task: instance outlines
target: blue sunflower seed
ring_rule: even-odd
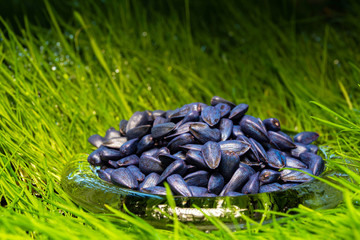
[[[224,118],[220,120],[220,123],[219,128],[221,135],[221,141],[224,141],[228,139],[231,135],[233,126],[233,122],[231,120]]]
[[[88,142],[92,144],[94,146],[98,148],[102,145],[105,140],[103,137],[97,134],[96,134],[94,135],[93,135],[88,138]]]
[[[174,130],[176,130],[175,133],[174,133],[170,135],[165,136],[164,139],[168,139],[173,138],[182,134],[190,132],[190,127],[192,124],[196,124],[199,122],[187,122],[185,123],[178,126],[177,127],[176,125]],[[181,122],[182,121],[178,122],[181,123]],[[206,125],[208,124],[203,124]]]
[[[144,155],[140,157],[139,162],[139,167],[142,173],[143,172],[145,174],[149,174],[153,172],[160,174],[162,173],[164,169],[163,168],[160,160],[154,157]]]
[[[208,169],[208,166],[207,166],[203,157],[201,151],[191,150],[189,150],[186,155],[186,162],[189,164],[194,165],[201,169]]]
[[[156,117],[153,123],[153,127],[154,127],[160,124],[169,123],[170,121],[170,119],[169,118],[165,118],[160,116],[158,117]]]
[[[244,164],[241,162],[240,161],[239,167],[242,167],[247,168],[250,173],[250,175],[256,174],[255,173],[256,171],[251,167],[248,165]]]
[[[181,118],[185,117],[188,112],[193,111],[198,111],[199,106],[198,103],[190,103],[192,104],[187,104],[182,107],[175,110],[168,116],[168,118],[175,119]]]
[[[100,157],[102,161],[115,160],[121,159],[120,158],[124,155],[119,151],[117,150],[104,147],[100,147],[102,148],[99,148]]]
[[[221,159],[219,167],[219,170],[222,175],[226,180],[226,181],[230,180],[231,177],[238,168],[239,167],[240,159],[239,155],[234,152],[226,151],[222,151]]]
[[[325,163],[324,162],[324,161],[320,156],[313,153],[307,152],[300,154],[300,160],[307,165],[314,175],[319,175],[323,172]]]
[[[212,106],[207,106],[207,107],[203,109],[201,113],[201,117],[208,125],[212,127],[213,126],[217,124],[220,120],[221,115],[220,114],[220,110]]]
[[[176,112],[178,110],[176,109],[174,110],[168,110],[165,112],[165,116],[162,117],[166,118],[170,119],[170,116]]]
[[[183,160],[177,160],[173,162],[162,172],[158,181],[157,185],[161,183],[169,176],[173,174],[177,174],[182,175],[186,172],[186,166]]]
[[[268,131],[272,131],[276,132],[281,130],[280,123],[278,119],[274,118],[263,119],[263,124],[264,124],[267,130]]]
[[[147,117],[148,123],[146,124],[150,124],[154,121],[155,117],[154,117],[152,112],[147,110],[145,112]]]
[[[248,180],[250,176],[251,174],[252,176],[252,171],[250,171],[248,166],[240,163],[239,167],[235,172],[229,181],[224,187],[220,194],[220,196],[224,196],[228,193],[227,192],[239,190]]]
[[[297,182],[301,183],[303,182],[307,182],[313,179],[309,174],[313,174],[313,172],[309,169],[300,169],[306,172],[306,173],[301,172],[293,170],[288,170],[286,169],[281,172],[281,177],[282,181],[287,182]]]
[[[151,128],[151,125],[141,125],[128,130],[126,133],[126,137],[130,140],[130,139],[141,138],[147,134]]]
[[[230,113],[231,109],[232,108],[228,105],[224,103],[220,103],[216,105],[215,108],[219,109],[220,113],[220,117],[222,118],[226,116]]]
[[[207,185],[208,192],[213,193],[218,195],[220,193],[224,186],[225,180],[224,182],[224,177],[219,173],[213,173],[210,177],[208,183],[208,187]]]
[[[172,191],[176,194],[187,197],[191,197],[192,195],[192,194],[187,184],[182,177],[178,174],[174,174],[170,176],[166,178],[166,180],[170,187]]]
[[[167,146],[171,153],[172,152],[177,152],[181,150],[181,146],[184,145],[194,143],[194,137],[189,133],[185,133],[183,134],[178,136],[171,140],[167,145]]]
[[[208,183],[209,178],[209,174],[208,172],[203,170],[200,170],[189,174],[184,177],[184,181],[190,186],[193,186],[206,187]]]
[[[265,164],[263,162],[259,162],[255,159],[250,158],[247,156],[243,156],[243,158],[242,156],[240,160],[241,162],[242,163],[247,165],[252,168],[251,169],[255,168],[253,169],[260,169],[260,170],[264,168],[265,168]],[[253,160],[255,161],[252,161]]]
[[[295,141],[295,146],[296,146],[295,148],[290,150],[291,155],[296,158],[299,158],[301,154],[308,151],[307,147],[305,147],[307,146],[301,143],[296,143]]]
[[[158,154],[159,150],[158,148],[153,148],[147,151],[145,151],[140,155],[142,156],[144,155],[149,156],[153,156],[153,157],[158,155],[157,152]]]
[[[183,151],[179,151],[176,153],[172,155],[178,158],[183,160],[184,162],[186,159],[186,153],[183,152]]]
[[[98,172],[97,173],[100,179],[105,180],[103,181],[111,182],[111,178],[110,173],[104,170],[100,169],[96,171]]]
[[[247,182],[243,187],[241,191],[242,193],[247,194],[255,194],[259,192],[260,183],[259,178],[259,172],[256,173],[250,176],[248,181]]]
[[[268,161],[269,162],[267,162],[269,166],[274,168],[278,169],[282,168],[286,166],[286,160],[285,156],[282,155],[281,152],[275,149],[271,149],[267,151]]]
[[[138,141],[140,141],[136,138],[134,139],[129,140],[122,145],[119,150],[122,156],[127,156],[136,153]]]
[[[254,155],[258,157],[258,159],[256,160],[263,162],[268,162],[268,157],[266,152],[262,145],[255,140],[256,139],[250,138],[249,139],[250,143],[253,148],[251,149],[253,150],[257,153]]]
[[[241,156],[247,152],[250,148],[250,144],[244,141],[240,140],[226,140],[228,141],[223,141],[219,142],[219,144],[221,151],[227,151],[234,152],[238,155]]]
[[[213,96],[215,97],[212,97],[211,101],[211,105],[214,106],[215,106],[220,103],[223,103],[228,105],[232,108],[236,107],[237,106],[233,103],[225,99],[218,96]]]
[[[111,182],[115,184],[116,185],[129,188],[132,189],[137,189],[138,187],[138,182],[128,169],[124,168],[119,168],[112,171],[111,176]]]
[[[124,143],[128,141],[129,140],[125,137],[115,137],[117,138],[112,138],[108,140],[103,142],[102,145],[102,146],[109,147],[107,148],[119,149]]]
[[[141,183],[139,187],[140,189],[153,187],[156,186],[160,177],[160,175],[154,172],[152,173],[151,173],[145,177],[144,181]]]
[[[122,136],[125,136],[126,134],[126,129],[128,121],[123,119],[123,120],[120,121],[119,126],[119,131]]]
[[[137,111],[139,112],[135,112],[128,121],[127,124],[126,128],[126,132],[127,134],[129,130],[142,125],[146,125],[148,122],[148,116],[147,112],[141,112]]]
[[[297,159],[292,157],[286,156],[286,167],[293,168],[299,168],[297,169],[303,168],[307,168],[307,165],[305,164],[301,161]]]
[[[238,138],[240,136],[244,136],[244,134],[241,130],[241,127],[238,125],[233,125],[232,131],[232,135],[234,138]]]
[[[195,123],[191,124],[189,129],[190,129],[191,134],[202,143],[205,143],[209,141],[213,141],[217,142],[220,141],[221,137],[221,136],[220,132],[216,131],[214,130],[216,129],[211,129],[207,124],[198,122],[200,123]]]
[[[197,197],[202,197],[203,195],[208,193],[207,188],[203,187],[193,186],[189,186],[189,188],[192,194],[192,196]]]
[[[137,155],[133,154],[133,155],[128,156],[121,159],[116,162],[116,163],[118,166],[119,167],[127,166],[132,165],[138,165],[139,163],[139,157]]]
[[[88,157],[87,160],[91,165],[97,166],[101,166],[103,162],[102,161],[100,154],[100,152],[106,147],[101,146],[101,147],[92,152]]]
[[[306,145],[306,147],[308,151],[313,153],[316,154],[318,153],[319,147],[315,145],[309,144],[310,145]]]
[[[186,150],[192,150],[201,151],[203,145],[197,144],[186,144],[180,147]]]
[[[167,122],[169,123],[165,123],[157,124],[157,125],[152,127],[151,132],[151,136],[152,134],[153,138],[159,138],[164,136],[168,134],[175,128],[175,124],[171,122]]]
[[[205,143],[201,151],[206,164],[207,164],[210,169],[215,169],[219,166],[221,158],[221,152],[220,145],[216,142],[208,141],[210,142]]]
[[[141,172],[139,168],[134,165],[131,165],[127,167],[127,168],[136,179],[137,181],[141,182],[145,179],[145,175]]]
[[[244,116],[247,111],[248,111],[249,105],[245,104],[240,104],[238,105],[231,110],[229,117],[230,120],[234,120],[239,119]]]
[[[152,110],[152,114],[154,118],[155,120],[156,118],[157,117],[164,117],[166,113],[165,111],[161,110],[154,110],[153,112]]]
[[[165,155],[170,154],[170,150],[166,147],[161,147],[157,153],[158,154],[154,155],[154,157],[158,157],[160,155]]]
[[[198,121],[200,116],[198,111],[191,111],[189,112],[188,112],[182,120],[176,124],[176,125],[175,129],[177,129],[182,125],[188,122],[196,122]]]
[[[106,131],[105,138],[104,136],[105,141],[109,140],[109,139],[121,137],[121,136],[120,132],[115,129],[115,128],[112,127],[110,128]]]
[[[275,182],[280,178],[280,172],[269,169],[265,169],[260,173],[259,177],[259,181],[263,184],[267,184]]]
[[[247,156],[251,157],[252,159],[257,161],[260,162],[260,158],[259,154],[257,150],[257,148],[254,141],[250,141],[250,139],[244,135],[242,136],[240,136],[236,139],[238,140],[248,144],[251,147],[248,149],[252,150],[247,152]]]
[[[296,148],[296,145],[292,142],[291,138],[284,135],[279,131],[279,132],[268,131],[268,135],[270,139],[271,142],[279,149],[284,151]]]
[[[318,139],[319,135],[318,133],[314,132],[301,132],[294,136],[294,141],[297,142],[307,145],[312,143],[313,142]]]
[[[260,125],[258,119],[257,119],[254,117],[249,115],[245,115],[241,120],[239,124],[243,133],[248,136],[255,139],[256,140],[261,143],[265,143],[269,142],[269,138],[266,131],[264,131],[263,127]]]
[[[155,142],[152,135],[150,134],[148,134],[141,138],[137,145],[137,150],[136,154],[140,154],[145,151],[150,149],[154,146]]]

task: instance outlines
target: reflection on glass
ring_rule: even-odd
[[[296,207],[301,204],[313,209],[322,209],[333,208],[341,202],[342,198],[341,192],[318,180],[313,181],[301,184],[293,188],[275,192],[229,197],[202,198],[196,197],[175,197],[176,206],[175,210],[178,216],[180,221],[195,223],[199,225],[205,225],[210,223],[205,221],[204,213],[210,215],[220,218],[224,223],[232,223],[231,216],[237,218],[241,222],[241,215],[244,214],[252,219],[257,220],[262,217],[261,213],[254,211],[260,209],[267,209],[275,211],[286,211],[290,208]],[[119,187],[104,181],[97,177],[95,173],[95,168],[91,167],[86,160],[87,155],[79,155],[66,166],[62,176],[62,186],[64,189],[76,203],[88,210],[99,213],[108,211],[104,205],[106,204],[114,208],[122,210],[124,203],[128,209],[135,214],[151,222],[156,223],[169,221],[163,213],[173,214],[173,210],[169,206],[165,196],[153,195]],[[321,176],[326,178],[337,173],[326,171]],[[198,206],[200,210],[194,207],[194,205]]]

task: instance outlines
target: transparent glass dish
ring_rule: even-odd
[[[339,204],[342,200],[342,193],[321,181],[315,179],[309,182],[301,184],[293,188],[274,192],[254,194],[232,197],[215,197],[211,198],[199,197],[184,197],[174,196],[176,206],[175,210],[180,221],[185,222],[190,222],[206,229],[210,225],[203,213],[219,218],[225,223],[232,224],[234,216],[239,223],[243,222],[241,215],[245,215],[254,220],[259,220],[263,215],[255,210],[266,209],[284,212],[291,208],[296,207],[301,204],[312,209],[326,209],[333,208]],[[153,195],[119,187],[100,179],[95,172],[97,170],[88,163],[86,154],[77,155],[77,156],[66,165],[62,175],[62,179],[61,184],[66,193],[71,197],[73,201],[89,211],[100,213],[105,213],[110,211],[105,207],[105,204],[117,209],[122,210],[124,204],[133,213],[141,217],[156,226],[163,226],[170,221],[164,212],[171,215],[173,210],[170,207],[167,202],[166,196]],[[327,178],[338,173],[330,171],[326,171],[321,174],[321,178]],[[195,204],[198,208],[194,207]]]

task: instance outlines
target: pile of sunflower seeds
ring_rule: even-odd
[[[147,193],[162,195],[167,194],[163,182],[168,183],[174,195],[194,197],[237,196],[245,194],[252,194],[276,191],[293,187],[301,183],[313,180],[309,174],[320,175],[324,169],[324,160],[317,154],[318,146],[310,144],[320,136],[314,132],[301,132],[292,138],[280,130],[280,124],[277,118],[260,119],[245,114],[248,110],[248,104],[235,104],[215,95],[211,100],[211,106],[201,103],[191,103],[174,110],[162,111],[162,110],[135,112],[128,121],[123,119],[119,125],[119,131],[113,128],[107,130],[105,137],[98,135],[92,135],[88,141],[98,148],[89,155],[88,162],[95,166],[101,166],[97,173],[101,179],[119,186]],[[289,170],[279,170],[286,167],[299,169],[303,171]]]

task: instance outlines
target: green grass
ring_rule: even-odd
[[[115,3],[108,1],[79,1],[74,5],[45,2],[42,12],[46,19],[29,16],[1,19],[0,45],[0,196],[2,203],[0,210],[0,239],[88,239],[191,238],[308,239],[360,239],[360,179],[358,172],[360,165],[360,139],[359,96],[360,57],[358,13],[360,5],[350,1],[345,13],[334,10],[334,15],[310,14],[299,5],[286,1],[273,5],[268,0],[257,5],[246,2],[218,1],[194,2],[186,0],[171,2],[123,1]],[[208,103],[214,94],[238,103],[246,102],[250,105],[249,114],[262,118],[277,117],[287,131],[318,131],[321,136],[317,144],[328,146],[331,154],[338,155],[327,165],[351,176],[352,181],[335,180],[344,194],[344,203],[334,209],[313,211],[302,206],[291,211],[299,214],[267,212],[268,215],[284,217],[269,224],[257,223],[248,218],[248,228],[231,231],[219,221],[212,220],[219,230],[207,234],[175,220],[173,231],[156,229],[135,217],[112,209],[110,214],[96,214],[85,211],[71,202],[60,186],[61,172],[68,160],[79,153],[89,153],[92,149],[86,138],[93,134],[102,134],[111,126],[117,127],[121,119],[128,119],[135,110],[173,109],[189,102],[202,101]]]

